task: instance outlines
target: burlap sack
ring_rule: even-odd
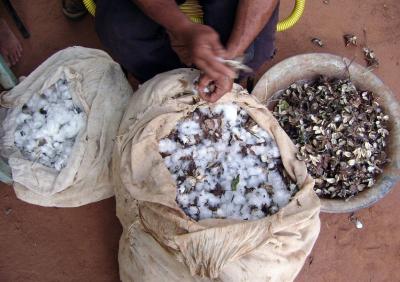
[[[104,51],[79,47],[71,47],[56,53],[44,62],[17,86],[1,97],[1,106],[9,108],[6,119],[2,123],[5,134],[2,139],[1,146],[1,153],[7,157],[12,171],[15,192],[18,198],[29,203],[45,206],[74,207],[101,200],[113,196],[113,190],[109,168],[114,141],[124,109],[132,91],[119,65],[112,60]],[[69,83],[71,95],[75,103],[86,113],[87,119],[86,127],[81,130],[75,141],[67,166],[59,172],[35,162],[24,159],[21,153],[14,145],[14,134],[16,127],[15,119],[21,108],[33,95],[37,95],[60,79],[65,78]]]
[[[206,103],[197,101],[189,92],[193,87],[192,82],[198,74],[195,70],[181,69],[159,75],[144,84],[133,96],[121,123],[119,134],[114,151],[113,161],[117,206],[117,214],[123,226],[119,255],[120,275],[121,281],[211,281],[291,281],[295,278],[316,241],[320,228],[319,212],[320,202],[313,190],[314,181],[307,173],[305,164],[297,160],[295,156],[296,148],[269,111],[254,98],[241,92],[238,85],[217,103],[234,102],[249,113],[252,118],[275,138],[281,152],[284,167],[301,188],[293,200],[276,214],[260,220],[252,221],[209,219],[196,222],[187,217],[175,202],[176,186],[158,151],[158,140],[169,134],[179,120],[197,107]]]

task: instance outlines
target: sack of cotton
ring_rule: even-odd
[[[49,58],[13,89],[1,96],[1,107],[7,108],[7,116],[2,122],[1,154],[7,158],[12,171],[13,185],[17,198],[33,204],[44,206],[71,207],[79,206],[104,199],[113,196],[110,166],[113,145],[125,106],[132,91],[120,67],[104,51],[79,47],[72,47],[58,52]]]
[[[193,91],[193,83],[199,75],[197,71],[189,69],[179,69],[158,75],[141,86],[132,97],[122,120],[113,153],[113,172],[117,205],[117,215],[124,226],[119,248],[120,277],[122,281],[291,281],[295,278],[318,237],[320,226],[319,214],[320,202],[313,190],[314,181],[308,174],[304,163],[296,158],[296,148],[268,109],[238,85],[213,105],[199,99]]]

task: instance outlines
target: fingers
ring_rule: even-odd
[[[202,92],[206,86],[207,87],[213,80],[212,78],[207,75],[202,75],[200,78],[198,85],[199,91],[201,88]]]
[[[212,80],[211,78],[206,75],[201,77],[198,85],[198,89],[200,97],[206,101],[209,102],[213,103],[217,101],[225,94],[231,90],[233,85],[233,81],[228,77],[220,77],[216,80]],[[212,84],[213,82],[214,84],[214,90],[212,93],[208,93],[204,91],[206,87]]]
[[[200,96],[203,100],[208,101],[210,94],[207,90],[207,92],[205,91],[207,86],[211,85],[212,81],[212,80],[209,76],[205,75],[202,75],[200,78],[199,82],[197,86],[198,91]]]
[[[8,55],[3,57],[5,62],[8,67],[12,66],[11,65],[11,61]]]
[[[233,85],[233,81],[227,77],[225,77],[216,81],[215,90],[209,97],[209,102],[213,103],[217,101],[224,95],[231,90]]]
[[[198,52],[197,56],[193,59],[196,66],[213,79],[217,79],[219,77],[223,76],[227,76],[233,79],[236,75],[235,71],[218,60],[218,56],[214,53],[210,49],[204,48],[204,50]]]
[[[17,47],[17,53],[19,57],[19,59],[22,55],[22,49],[23,51],[21,44],[18,44]]]
[[[195,63],[198,68],[203,71],[206,75],[207,76],[212,79],[216,79],[222,75],[213,69],[208,67],[208,65],[206,61],[201,59],[197,59]]]

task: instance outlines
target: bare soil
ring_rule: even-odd
[[[11,187],[0,184],[0,281],[24,282],[37,281],[119,281],[117,255],[121,227],[115,215],[115,204],[113,198],[78,208],[65,209],[40,207],[21,202],[17,199]],[[345,48],[342,36],[346,33],[355,33],[363,44],[363,28],[367,30],[367,45],[375,51],[382,65],[375,71],[400,99],[400,16],[400,5],[397,0],[331,0],[325,5],[323,0],[307,1],[305,15],[296,26],[288,31],[278,34],[277,39],[278,54],[272,61],[264,66],[264,70],[285,58],[298,54],[310,52],[326,52],[345,56],[351,58],[356,57],[355,61],[364,64],[361,48]],[[321,214],[322,223],[320,237],[296,281],[400,281],[400,226],[398,222],[400,189],[398,185],[389,195],[371,208],[360,211],[356,215],[364,224],[364,229],[356,229],[348,214]],[[94,30],[93,18],[87,16],[81,21],[68,21],[61,12],[61,1],[49,1],[43,0],[31,1],[15,0],[12,1],[31,33],[31,39],[23,39],[0,4],[0,16],[6,19],[21,41],[24,51],[22,59],[13,69],[17,75],[27,75],[49,56],[58,50],[75,45],[102,48]],[[281,0],[282,16],[288,14],[293,0]],[[318,37],[326,43],[323,49],[309,42],[314,37]]]

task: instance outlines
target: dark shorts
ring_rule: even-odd
[[[127,71],[135,76],[140,82],[144,82],[159,73],[177,68],[184,67],[170,45],[170,41],[165,29],[148,17],[130,0],[97,0],[95,24],[98,35],[101,41],[114,57]],[[235,19],[236,10],[239,0],[200,0],[204,15],[204,23],[214,28],[219,34],[222,43],[227,44]],[[274,41],[279,9],[277,6],[270,20],[246,52],[247,64],[255,70],[272,57],[275,51]]]

